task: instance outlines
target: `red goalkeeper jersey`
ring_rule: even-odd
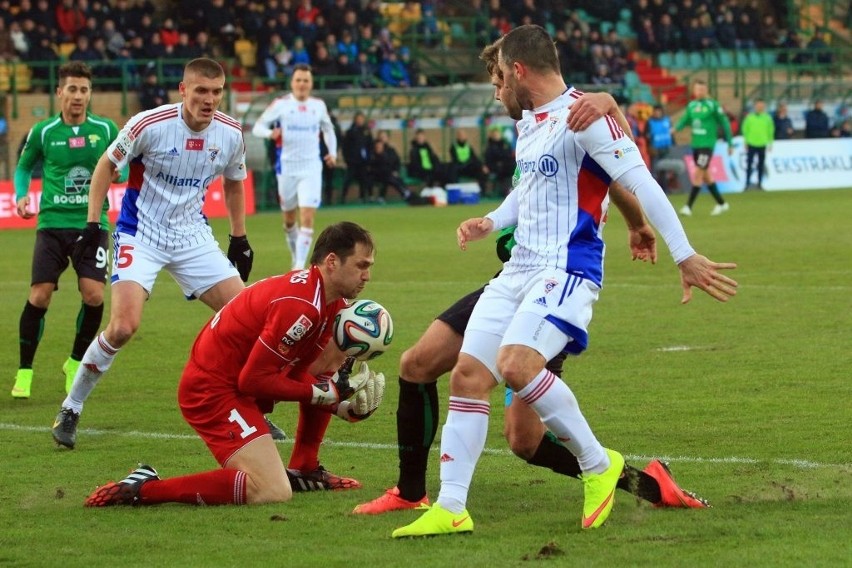
[[[318,268],[313,266],[307,270],[300,270],[262,280],[248,287],[233,299],[208,322],[198,336],[191,350],[190,362],[203,371],[212,380],[219,380],[241,392],[259,398],[277,400],[288,400],[281,382],[289,379],[301,382],[314,382],[313,377],[307,374],[307,369],[318,357],[331,337],[334,317],[346,302],[341,298],[326,305],[322,275]]]

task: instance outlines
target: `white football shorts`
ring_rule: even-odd
[[[277,179],[281,211],[291,211],[299,207],[319,208],[321,203],[322,187],[322,168],[321,163],[317,168],[302,172],[289,174],[285,172],[276,175]]]
[[[113,235],[113,256],[111,284],[126,281],[136,282],[144,288],[150,296],[159,271],[165,269],[179,285],[184,295],[189,299],[197,298],[217,284],[232,277],[239,277],[239,273],[229,261],[214,239],[192,248],[171,252],[166,252],[143,243],[136,237],[116,231]]]
[[[535,273],[500,274],[490,281],[475,307],[466,328],[461,352],[474,357],[488,368],[499,383],[503,380],[497,371],[496,360],[499,347],[506,345],[524,345],[538,351],[547,362],[560,353],[580,354],[588,345],[588,326],[591,320],[593,304],[598,300],[600,287],[585,278],[552,269],[545,269]]]

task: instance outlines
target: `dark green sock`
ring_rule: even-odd
[[[25,369],[32,369],[34,357],[41,338],[44,331],[46,308],[38,308],[27,301],[20,317],[19,328],[20,368]]]
[[[721,205],[725,203],[725,202],[718,189],[716,183],[712,183],[708,185],[708,190],[711,194],[717,203],[717,204]]]
[[[397,486],[403,499],[414,502],[426,495],[426,474],[429,451],[437,433],[438,421],[438,406],[437,383],[417,384],[409,382],[400,377],[399,382],[400,392],[397,413],[398,446],[400,475]]]
[[[100,326],[104,310],[104,303],[97,306],[90,306],[83,303],[77,317],[76,326],[76,334],[71,354],[72,360],[81,361],[88,347],[94,339]]]

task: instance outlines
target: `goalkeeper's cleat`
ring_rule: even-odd
[[[62,367],[62,370],[65,376],[65,386],[66,394],[70,393],[77,371],[81,363],[69,357],[64,363]]]
[[[102,507],[118,505],[128,505],[135,506],[140,504],[140,491],[143,484],[149,481],[160,479],[155,469],[148,465],[140,464],[138,468],[132,471],[126,478],[119,482],[110,482],[103,486],[96,489],[84,502],[84,507]]]
[[[420,518],[408,525],[394,530],[391,538],[398,538],[422,536],[433,536],[446,534],[465,533],[474,532],[474,523],[469,513],[465,510],[460,513],[455,514],[443,508],[437,503],[429,507],[425,505],[421,507],[428,509]]]
[[[23,399],[29,398],[31,393],[31,385],[33,377],[33,369],[19,369],[16,374],[15,383],[11,392],[11,396],[14,398]]]
[[[401,497],[398,487],[393,487],[377,498],[371,501],[357,505],[352,512],[355,514],[361,514],[376,515],[394,511],[415,509],[429,505],[429,499],[425,495],[420,499],[416,501],[409,501]]]
[[[679,210],[679,214],[682,216],[687,216],[687,217],[692,215],[692,211],[690,206],[689,205],[685,205]]]
[[[658,482],[661,495],[661,500],[653,506],[661,508],[709,508],[710,504],[704,499],[697,496],[693,493],[681,489],[673,478],[667,463],[654,458],[643,471]]]
[[[332,490],[340,490],[357,489],[361,487],[360,482],[354,479],[338,476],[328,471],[321,465],[312,471],[308,472],[287,468],[286,472],[292,488],[293,492],[302,492]]]
[[[582,474],[581,478],[584,484],[584,504],[582,520],[582,529],[599,528],[607,519],[612,509],[614,502],[616,486],[624,467],[624,459],[621,454],[613,450],[605,449],[610,461],[610,467],[601,474],[587,473]]]
[[[57,444],[71,449],[75,448],[77,427],[79,420],[80,414],[69,408],[63,407],[57,415],[52,428],[52,434],[54,439]]]
[[[270,434],[273,440],[286,440],[287,436],[285,432],[271,421],[268,416],[264,416],[265,420],[270,432]]]

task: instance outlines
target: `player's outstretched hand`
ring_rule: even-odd
[[[385,378],[383,374],[370,371],[369,376],[362,389],[357,392],[351,400],[345,400],[340,403],[336,411],[337,416],[349,422],[359,422],[371,416],[381,403],[384,394],[385,386]]]
[[[227,255],[228,260],[236,267],[243,282],[247,282],[253,265],[253,251],[250,246],[246,235],[237,237],[229,235],[229,245]]]
[[[712,261],[700,254],[695,254],[678,264],[681,275],[681,281],[683,290],[682,303],[688,303],[692,296],[691,287],[694,286],[704,291],[718,301],[725,302],[736,294],[738,283],[733,279],[721,273],[720,270],[734,269],[738,266],[734,263],[719,263]]]
[[[88,222],[86,226],[78,237],[74,245],[71,255],[73,266],[77,267],[84,258],[96,258],[98,249],[100,245],[100,239],[102,231],[98,222]]]
[[[483,238],[491,233],[493,229],[493,221],[486,217],[472,218],[462,222],[457,229],[457,235],[458,245],[461,250],[467,250],[467,243],[471,241],[475,241]]]
[[[637,228],[631,228],[628,232],[630,251],[631,249],[632,260],[639,260],[643,262],[649,261],[653,264],[656,264],[657,257],[656,242],[656,235],[652,227],[646,223],[644,226]]]

